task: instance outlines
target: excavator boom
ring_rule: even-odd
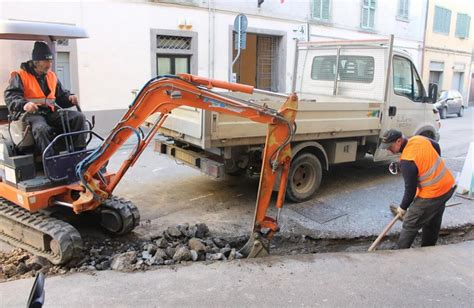
[[[237,100],[210,90],[214,88],[218,88],[249,93],[253,93],[253,87],[246,85],[204,78],[187,74],[176,76],[159,76],[149,81],[141,90],[127,112],[100,146],[76,166],[76,172],[81,181],[82,191],[79,198],[73,202],[73,210],[77,213],[93,210],[99,206],[109,198],[125,173],[135,162],[164,122],[173,109],[183,106],[187,106],[247,118],[253,121],[268,125],[265,148],[263,154],[263,160],[252,233],[249,241],[242,251],[245,255],[254,256],[266,254],[268,250],[266,243],[278,229],[278,217],[274,218],[265,215],[270,204],[272,191],[276,180],[280,180],[276,206],[279,212],[284,200],[287,179],[291,158],[290,142],[295,133],[295,127],[294,123],[297,110],[297,98],[295,94],[288,96],[286,101],[278,111],[246,101]],[[122,163],[117,173],[112,176],[105,176],[100,172],[104,166],[113,155],[127,140],[131,135],[136,135],[138,139],[137,146],[129,158]],[[145,137],[139,129],[148,117],[156,113],[160,115],[151,129]]]

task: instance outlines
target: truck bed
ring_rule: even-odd
[[[299,95],[299,105],[296,123],[297,129],[294,141],[375,135],[379,134],[380,125],[379,116],[381,102],[338,96],[317,95],[315,99],[308,99],[316,95],[306,95],[304,93]],[[173,111],[159,132],[164,135],[187,142],[204,149],[208,149],[226,146],[249,145],[262,144],[266,135],[266,126],[243,118],[205,111],[187,107],[183,107]],[[239,99],[250,100],[261,105],[265,104],[269,107],[277,109],[284,103],[285,99],[279,96],[267,94],[247,94],[228,91],[227,96]],[[156,115],[147,120],[148,124],[153,123]]]

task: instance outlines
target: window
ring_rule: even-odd
[[[434,20],[433,31],[436,32],[449,35],[450,30],[451,16],[451,12],[450,10],[435,6],[435,13]]]
[[[174,75],[184,73],[190,73],[190,56],[161,55],[157,55],[157,75],[166,75],[170,74]]]
[[[186,73],[196,74],[198,66],[197,60],[198,50],[198,35],[196,32],[188,31],[181,31],[157,29],[151,29],[150,36],[151,34],[151,72],[152,76]]]
[[[340,57],[339,62],[339,71],[338,76],[340,81],[345,82],[355,82],[370,83],[373,81],[374,73],[374,58],[366,56],[355,56],[345,55]],[[336,64],[337,56],[317,56],[313,58],[311,73],[311,78],[314,80],[323,80],[332,81],[335,79],[336,69]]]
[[[398,95],[404,96],[414,101],[421,101],[424,95],[424,91],[421,80],[418,75],[415,69],[409,60],[401,57],[394,57],[393,64],[393,85],[394,93]]]
[[[409,0],[399,0],[398,5],[398,12],[397,17],[401,18],[402,19],[408,20],[409,14]]]
[[[459,14],[458,12],[457,16],[456,29],[455,35],[459,38],[468,38],[469,36],[470,20],[470,16],[466,14]]]
[[[157,38],[157,48],[161,49],[182,50],[190,50],[191,48],[191,37],[176,36],[164,35],[158,35]]]
[[[361,27],[365,29],[374,29],[374,22],[375,12],[376,0],[363,0],[362,12]]]
[[[329,11],[330,9],[330,0],[313,0],[312,18],[323,21],[329,21],[330,17]]]

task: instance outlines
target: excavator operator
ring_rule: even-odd
[[[10,114],[10,120],[15,121],[22,118],[31,127],[35,144],[35,150],[39,153],[43,153],[56,134],[64,131],[61,116],[63,116],[66,123],[72,132],[80,131],[85,129],[85,117],[81,112],[70,110],[63,110],[59,113],[57,108],[68,108],[79,104],[77,96],[64,89],[61,83],[58,79],[55,73],[51,71],[53,60],[53,55],[49,47],[45,42],[36,41],[32,53],[32,60],[22,63],[19,70],[12,72],[9,84],[4,93],[4,98]],[[86,147],[84,134],[73,135],[73,140],[75,148],[82,149]]]

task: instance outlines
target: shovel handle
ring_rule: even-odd
[[[390,230],[397,221],[400,217],[401,219],[401,215],[399,212],[385,228],[376,239],[369,248],[368,251],[369,252],[373,252],[380,242]]]

